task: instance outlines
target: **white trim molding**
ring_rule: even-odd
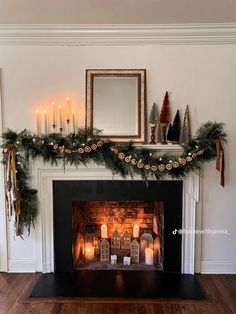
[[[58,46],[65,45],[69,46],[90,45],[132,45],[155,44],[166,44],[164,45],[179,44],[189,45],[196,44],[236,44],[236,23],[200,23],[198,24],[108,24],[69,24],[65,25],[55,24],[0,24],[0,45],[44,45],[49,46],[54,45]]]
[[[34,273],[36,268],[36,260],[32,259],[10,259],[9,262],[9,268],[8,272],[11,273],[16,273],[14,272],[21,273],[26,273],[24,272],[30,273]]]
[[[202,261],[201,264],[201,273],[204,274],[236,274],[236,261]]]

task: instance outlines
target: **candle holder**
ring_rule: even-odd
[[[61,134],[63,132],[63,128],[59,128]]]
[[[67,126],[67,133],[69,136],[69,131],[70,131],[69,127],[70,121],[69,119],[66,120]]]
[[[156,125],[151,125],[151,139],[150,144],[156,144],[156,134],[155,136],[156,130]]]
[[[56,125],[54,124],[52,126],[53,128],[54,134],[55,132]]]

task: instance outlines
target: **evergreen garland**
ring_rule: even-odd
[[[98,130],[88,129],[81,129],[75,134],[69,134],[67,137],[57,133],[52,133],[47,135],[37,136],[26,130],[19,132],[9,130],[2,135],[4,143],[2,146],[4,155],[3,162],[6,163],[6,150],[10,145],[16,147],[16,177],[19,189],[21,209],[17,234],[21,236],[24,226],[30,231],[30,228],[34,223],[37,213],[37,191],[29,188],[29,162],[37,158],[41,158],[44,162],[51,162],[51,164],[56,164],[62,160],[64,167],[68,164],[77,166],[81,164],[86,165],[93,161],[99,165],[104,165],[114,173],[119,174],[123,177],[138,175],[145,181],[151,178],[160,179],[167,175],[173,178],[181,179],[192,171],[201,170],[201,163],[216,158],[216,147],[215,142],[219,139],[222,143],[226,141],[226,136],[223,123],[207,122],[200,127],[195,136],[189,143],[183,145],[183,153],[177,156],[166,154],[161,156],[153,153],[151,149],[136,147],[131,142],[127,144],[117,145],[107,140],[103,141],[99,135]]]

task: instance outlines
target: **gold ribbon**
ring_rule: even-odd
[[[15,212],[16,218],[16,226],[17,234],[19,234],[19,216],[21,212],[20,198],[20,194],[17,183],[16,170],[16,147],[14,144],[10,144],[5,147],[3,153],[7,154],[6,155],[6,195],[7,199],[9,216],[12,216],[13,211]]]
[[[225,163],[224,150],[221,142],[220,139],[216,139],[216,168],[220,173],[221,177],[220,182],[221,186],[223,186],[224,188],[225,180]]]

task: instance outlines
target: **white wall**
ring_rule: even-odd
[[[96,24],[105,24],[124,23],[122,24],[142,23],[147,24],[152,23],[156,24],[167,23],[215,23],[236,22],[236,4],[235,0],[177,0],[105,0],[52,0],[48,1],[28,0],[0,0],[0,23],[32,24],[36,23],[41,24],[75,24],[79,23]]]
[[[205,272],[236,272],[236,251],[235,247],[236,239],[236,198],[235,194],[236,182],[236,170],[234,158],[236,154],[236,125],[235,121],[236,113],[236,90],[235,86],[236,78],[236,45],[188,46],[180,45],[148,46],[92,47],[37,47],[33,46],[21,47],[0,47],[0,66],[3,76],[3,91],[5,111],[5,125],[10,128],[35,130],[34,109],[38,107],[49,104],[53,99],[62,101],[67,95],[71,95],[73,102],[80,110],[81,124],[84,103],[85,85],[85,68],[147,68],[148,103],[149,109],[154,101],[161,103],[166,90],[169,90],[173,115],[178,107],[183,115],[186,104],[190,104],[193,132],[203,123],[208,120],[225,122],[229,140],[225,148],[226,154],[226,185],[224,189],[219,185],[219,174],[215,171],[213,163],[205,167],[205,172],[203,198],[203,228],[220,229],[228,229],[231,235],[211,236],[206,234],[203,238],[202,265]],[[9,250],[10,270],[15,270],[23,264],[28,269],[35,270],[35,234],[33,230],[31,236],[23,240],[13,238],[12,228],[9,227]]]

